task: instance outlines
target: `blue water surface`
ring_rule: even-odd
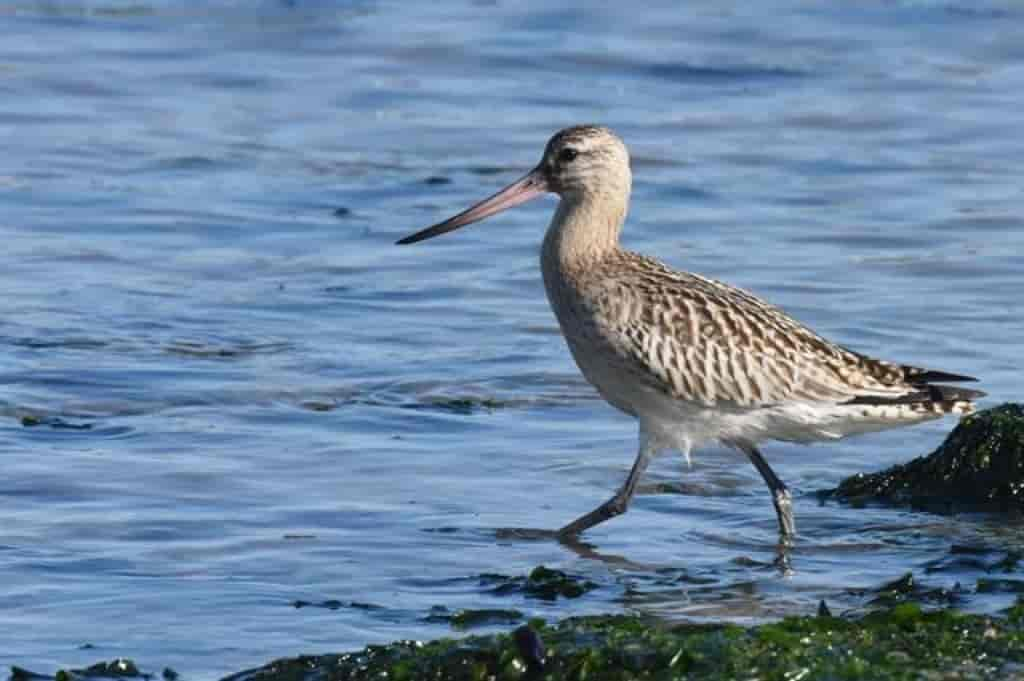
[[[613,126],[632,148],[635,184],[625,243],[678,266],[749,288],[836,340],[859,351],[983,378],[987,406],[1019,398],[1024,336],[1024,139],[1019,128],[1024,104],[1024,7],[1008,1],[594,3],[554,6],[547,2],[232,2],[29,0],[0,5],[0,663],[46,672],[128,655],[150,672],[167,666],[203,680],[286,655],[344,650],[396,639],[459,635],[430,608],[513,608],[548,619],[593,612],[643,612],[679,619],[749,622],[815,611],[821,598],[837,613],[868,608],[871,590],[908,572],[962,608],[995,613],[1013,594],[975,592],[979,561],[957,560],[957,546],[989,546],[993,557],[1024,545],[1018,528],[1000,519],[818,503],[815,493],[851,474],[909,460],[940,444],[951,420],[814,447],[767,446],[766,456],[795,491],[799,537],[788,576],[774,566],[777,520],[757,472],[734,453],[714,448],[656,462],[630,513],[593,531],[582,549],[498,535],[497,528],[555,528],[606,499],[624,477],[635,452],[635,425],[603,403],[577,373],[543,297],[536,251],[555,202],[539,201],[475,227],[417,247],[396,248],[395,239],[444,218],[514,179],[536,162],[549,135],[569,123],[598,122]],[[551,601],[497,593],[483,574],[523,575],[541,563],[593,581],[599,586],[580,599]]]

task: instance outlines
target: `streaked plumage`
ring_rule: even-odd
[[[597,126],[576,126],[553,136],[538,167],[514,185],[463,213],[399,242],[410,243],[471,223],[547,190],[562,196],[541,248],[541,267],[548,298],[572,354],[584,375],[612,405],[640,420],[640,451],[626,484],[610,501],[560,530],[569,538],[625,510],[652,453],[674,447],[688,455],[693,447],[716,440],[746,453],[771,488],[783,536],[794,532],[789,493],[756,448],[764,440],[811,442],[917,423],[951,413],[968,413],[981,392],[935,384],[975,379],[873,359],[830,342],[775,307],[745,291],[720,282],[670,268],[656,260],[620,248],[619,235],[628,208],[631,180],[627,148],[610,130]]]
[[[881,430],[892,419],[914,421],[935,418],[944,413],[969,411],[975,391],[963,391],[929,383],[936,378],[949,381],[970,379],[872,359],[829,342],[784,313],[740,289],[692,274],[677,272],[652,259],[620,249],[583,268],[551,267],[559,275],[546,277],[549,296],[572,352],[588,379],[615,406],[635,416],[642,415],[621,387],[622,375],[692,410],[713,410],[740,417],[800,403],[848,414],[847,420],[831,418],[821,423],[797,423],[785,432],[750,433],[725,439],[775,439],[805,441],[831,438],[865,430],[866,423],[876,423]]]

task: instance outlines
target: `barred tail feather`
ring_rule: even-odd
[[[877,396],[859,396],[845,403],[849,405],[871,405],[875,406],[898,405],[905,405],[916,412],[943,414],[968,414],[974,411],[974,400],[984,397],[986,392],[951,386],[929,384],[913,385],[913,390],[903,395],[893,397]]]

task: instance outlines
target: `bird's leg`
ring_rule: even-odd
[[[770,467],[756,446],[744,443],[739,447],[748,457],[763,478],[772,494],[773,503],[778,517],[780,533],[784,539],[789,539],[795,536],[796,531],[792,507],[792,495],[786,486]]]
[[[625,482],[613,497],[592,511],[582,516],[558,530],[558,537],[562,540],[574,540],[581,533],[607,520],[625,512],[635,492],[638,482],[648,465],[653,453],[642,437],[641,445],[637,457]]]

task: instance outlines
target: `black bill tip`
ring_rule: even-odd
[[[452,224],[450,220],[435,225],[398,240],[394,243],[397,245],[406,245],[416,243],[447,232],[456,229],[462,225]]]

